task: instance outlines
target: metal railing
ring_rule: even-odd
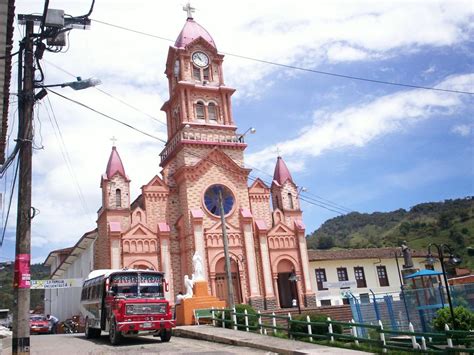
[[[243,313],[239,313],[234,309],[213,309],[205,309],[212,315],[209,319],[213,326],[258,333],[265,335],[270,335],[311,342],[324,340],[333,345],[337,341],[349,342],[358,347],[365,345],[386,352],[390,350],[399,350],[410,352],[428,354],[452,354],[467,353],[474,354],[474,330],[468,331],[450,330],[447,324],[443,332],[423,332],[415,331],[413,325],[409,324],[408,330],[401,330],[385,329],[381,321],[376,324],[357,323],[353,320],[346,322],[335,321],[328,318],[323,321],[312,321],[308,314],[304,320],[293,319],[290,313],[287,315],[263,314],[258,311],[256,314],[250,314],[245,309]],[[322,327],[328,331],[321,332]],[[317,333],[315,328],[320,329]]]

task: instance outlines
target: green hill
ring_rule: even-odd
[[[7,308],[11,310],[13,306],[13,273],[14,263],[0,263],[0,309]],[[37,280],[40,279],[49,279],[49,267],[46,267],[41,264],[31,264],[31,279]],[[30,309],[34,309],[38,306],[43,305],[44,295],[44,290],[32,290],[30,298]]]
[[[335,247],[342,248],[357,248],[399,246],[404,239],[412,249],[426,250],[430,243],[445,243],[452,247],[463,260],[462,266],[474,269],[474,258],[472,254],[474,249],[474,197],[470,196],[463,199],[447,200],[440,202],[423,203],[412,207],[409,211],[402,209],[390,212],[377,212],[370,214],[355,212],[328,220],[322,226],[307,237],[308,248],[315,249],[327,249]]]

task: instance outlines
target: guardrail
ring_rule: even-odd
[[[332,344],[340,340],[346,343],[350,342],[359,348],[362,343],[386,352],[392,350],[426,354],[457,354],[464,353],[474,354],[474,331],[466,331],[450,330],[447,324],[444,332],[415,332],[412,324],[410,322],[408,331],[385,329],[381,321],[376,325],[362,323],[333,321],[329,317],[324,321],[311,321],[310,316],[306,315],[306,320],[294,320],[289,312],[287,316],[271,314],[263,314],[258,311],[256,314],[249,314],[246,309],[243,313],[239,313],[234,309],[218,309],[213,308],[205,310],[211,313],[210,320],[213,326],[258,333],[265,335],[270,335],[284,337],[312,342],[319,340],[325,340]],[[315,332],[315,327],[320,329],[323,327],[328,330],[322,334]],[[291,330],[300,324],[300,330],[305,328],[305,332]],[[335,331],[333,327],[337,327],[343,332]],[[238,323],[239,317],[243,322]]]

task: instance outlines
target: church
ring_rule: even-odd
[[[163,271],[169,284],[168,298],[173,302],[176,294],[184,289],[184,276],[193,274],[192,258],[196,251],[202,256],[204,278],[208,281],[209,293],[225,301],[227,292],[221,211],[223,211],[228,244],[235,303],[247,303],[260,310],[292,307],[297,296],[301,306],[314,307],[317,301],[311,287],[307,249],[298,189],[282,157],[277,157],[272,184],[268,186],[260,179],[249,182],[250,169],[244,165],[245,135],[237,133],[237,125],[232,114],[232,95],[236,89],[224,85],[224,55],[219,54],[212,36],[193,19],[189,10],[188,17],[174,45],[169,48],[165,71],[169,87],[169,98],[160,109],[167,114],[167,142],[160,154],[161,173],[142,186],[140,195],[134,198],[130,197],[130,178],[126,173],[126,162],[122,162],[117,147],[113,146],[105,172],[101,178],[102,205],[98,212],[96,238],[91,256],[93,269],[143,268]],[[296,274],[296,284],[288,278]]]

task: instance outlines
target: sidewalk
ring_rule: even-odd
[[[198,326],[182,326],[176,327],[173,331],[174,336],[208,341],[239,346],[254,348],[281,354],[293,355],[308,354],[341,354],[346,355],[355,354],[367,354],[366,352],[332,347],[285,339],[242,331],[237,331],[229,329],[204,325]]]

